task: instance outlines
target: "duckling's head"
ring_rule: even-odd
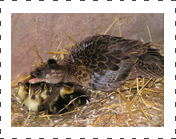
[[[18,84],[19,86],[18,95],[21,100],[24,100],[26,98],[27,94],[28,94],[27,89],[25,85],[26,84],[24,84],[20,82]]]
[[[70,86],[69,86],[65,84],[66,85],[62,85],[64,86],[60,88],[60,90],[65,92],[66,94],[70,94],[74,92],[74,87]]]
[[[32,90],[37,93],[40,92],[42,92],[43,88],[44,84],[43,86],[44,83],[37,83],[35,84],[31,84]]]
[[[20,86],[24,86],[25,85],[21,82],[18,82],[19,87]]]
[[[27,89],[26,85],[24,83],[20,82],[18,82],[18,85],[20,88]]]
[[[64,85],[60,87],[59,86],[60,92],[61,93],[59,93],[62,98],[64,99],[65,97],[65,95],[69,94],[74,93],[74,87],[69,86],[65,84],[66,85]]]

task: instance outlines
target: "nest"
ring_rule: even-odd
[[[52,115],[45,115],[44,111],[37,114],[34,112],[28,112],[28,109],[24,107],[21,107],[21,102],[17,94],[18,90],[17,83],[25,80],[29,78],[29,76],[22,76],[18,75],[17,78],[12,81],[11,114],[11,126],[14,127],[24,126],[31,127],[135,127],[160,127],[164,126],[164,79],[160,78],[156,80],[155,79],[151,79],[137,78],[133,80],[128,80],[116,91],[109,93],[105,92],[95,91],[89,90],[90,94],[90,99],[86,105],[78,107],[71,111],[62,114]],[[62,47],[60,52],[47,52],[55,55],[51,58],[59,59],[63,59],[65,54],[68,54],[69,49],[67,45],[66,47]],[[160,51],[163,56],[164,50],[163,52],[164,46],[156,44],[157,45],[152,46],[160,50]],[[37,49],[36,49],[38,60],[39,67],[43,62],[39,62],[39,57]],[[36,63],[31,67],[36,68]],[[59,56],[55,54],[60,54]]]

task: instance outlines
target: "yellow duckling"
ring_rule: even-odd
[[[50,96],[50,95],[52,91],[52,87],[49,87],[49,90],[48,88],[46,84],[45,83],[44,88],[40,95],[43,100],[46,100],[47,97]]]
[[[20,83],[19,81],[18,86],[19,84],[18,95],[22,101],[26,98],[28,94],[26,86],[21,82]]]
[[[60,92],[59,93],[60,95],[64,100],[65,96],[66,95],[74,93],[74,87],[70,86],[69,86],[66,84],[65,84],[61,87],[60,88]]]
[[[29,97],[29,94],[24,100],[22,105],[24,105],[30,110],[36,112],[38,112],[38,108],[42,103],[42,99],[39,92],[38,91],[35,95],[32,91],[32,93]]]

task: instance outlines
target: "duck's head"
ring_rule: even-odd
[[[35,71],[31,72],[31,75],[35,78],[33,78],[28,81],[32,84],[34,84],[40,82],[44,82],[49,83],[56,84],[60,82],[64,79],[65,75],[67,72],[66,68],[64,66],[60,65],[58,65],[56,61],[53,59],[49,59],[48,62],[48,64],[42,67],[37,68]]]

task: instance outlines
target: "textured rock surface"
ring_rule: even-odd
[[[149,26],[152,38],[153,43],[160,43],[164,41],[164,14],[147,14],[143,13],[139,14],[138,13],[132,14],[122,14],[114,13],[110,14],[98,13],[93,14],[11,14],[11,28],[12,42],[11,46],[12,52],[11,56],[12,64],[11,68],[12,76],[12,80],[19,74],[24,75],[28,75],[32,61],[36,60],[35,46],[37,45],[40,56],[46,60],[51,56],[49,54],[45,54],[45,51],[49,51],[54,50],[59,46],[60,41],[63,41],[62,46],[72,43],[66,36],[63,31],[67,32],[76,42],[78,42],[89,36],[97,34],[103,34],[113,21],[118,17],[120,21],[122,36],[129,39],[138,39],[143,38],[145,42],[150,40],[147,28],[147,24]],[[110,35],[119,36],[118,22],[116,22],[114,26],[111,28],[107,34]]]

